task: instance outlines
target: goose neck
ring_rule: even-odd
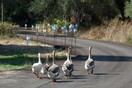
[[[89,49],[89,58],[91,58],[91,49]]]
[[[53,64],[55,64],[55,52],[53,52]]]
[[[49,56],[47,56],[46,61],[46,65],[48,62]]]
[[[55,58],[53,56],[53,64],[55,64]]]
[[[67,55],[67,60],[70,60],[70,56],[68,52]]]
[[[68,59],[71,60],[71,54],[70,56],[71,50],[69,50],[68,53]]]
[[[38,57],[38,63],[41,63],[41,59],[39,54]]]

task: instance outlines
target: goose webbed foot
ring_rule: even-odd
[[[42,79],[42,77],[39,77],[39,79]]]
[[[40,76],[36,75],[37,78],[40,78],[38,77]]]
[[[49,79],[51,78],[47,77],[45,78]]]
[[[92,74],[91,73],[88,69],[87,72],[88,74]]]
[[[65,75],[65,78],[69,78],[70,76],[69,75]]]
[[[65,78],[67,78],[69,77],[65,75]]]
[[[93,74],[93,69],[89,70],[86,72],[89,74]]]
[[[91,74],[93,74],[93,68],[91,71]]]
[[[39,78],[38,74],[37,73],[33,73],[35,74],[35,77]]]
[[[69,77],[73,76],[72,72],[71,74],[70,72]]]
[[[56,80],[54,79],[52,79],[52,82],[56,82]]]

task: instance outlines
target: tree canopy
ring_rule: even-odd
[[[45,22],[43,21],[53,22],[55,18],[63,21],[63,20],[75,23],[79,23],[85,26],[88,26],[92,24],[99,24],[106,20],[112,19],[113,18],[118,15],[119,15],[119,12],[121,12],[121,14],[124,18],[124,14],[122,12],[122,7],[118,6],[120,5],[118,4],[125,3],[125,0],[87,0],[3,0],[4,9],[3,7],[4,13],[3,11],[4,17],[4,21],[9,21],[14,22],[21,25],[22,26],[27,20],[30,25],[34,23],[35,22]],[[0,9],[1,13],[2,13],[2,8]],[[1,8],[2,6],[2,1],[1,3]],[[123,7],[124,9],[124,6]],[[2,21],[2,18],[1,19]]]

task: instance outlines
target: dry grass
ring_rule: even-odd
[[[124,21],[126,22],[120,21],[117,19],[115,19],[111,21],[110,22],[105,24],[106,25],[102,25],[97,27],[93,27],[91,28],[87,31],[79,32],[79,37],[83,38],[92,39],[98,39],[110,41],[125,43],[132,43],[131,41],[132,37],[132,20],[131,22],[129,21]]]
[[[1,48],[3,52],[5,52],[9,53],[10,51],[10,50],[14,49],[12,50],[16,49],[17,53],[19,51],[21,51],[21,53],[25,53],[23,52],[27,53],[30,53],[28,54],[39,52],[43,54],[41,55],[45,57],[45,55],[48,56],[46,55],[51,55],[52,51],[56,49],[51,45],[46,44],[38,42],[38,43],[35,41],[30,41],[29,46],[25,45],[27,44],[27,41],[19,38],[8,38],[6,39],[0,38],[1,42],[0,40],[0,50]],[[66,51],[58,50],[56,52],[56,56],[58,57],[65,56]],[[26,47],[27,49],[25,49]],[[27,51],[28,49],[28,52]]]

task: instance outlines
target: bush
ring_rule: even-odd
[[[132,0],[130,0],[130,3],[128,2],[125,3],[126,7],[125,5],[125,15],[130,17],[132,20]]]
[[[59,29],[60,28],[65,25],[68,27],[70,23],[67,21],[62,20],[58,19],[54,19],[54,23],[58,25]]]
[[[132,38],[131,37],[127,38],[126,44],[127,43],[132,45]]]
[[[14,25],[10,23],[4,22],[0,22],[0,35],[3,36],[7,36],[11,37],[15,36],[15,32],[18,27],[17,25]]]

